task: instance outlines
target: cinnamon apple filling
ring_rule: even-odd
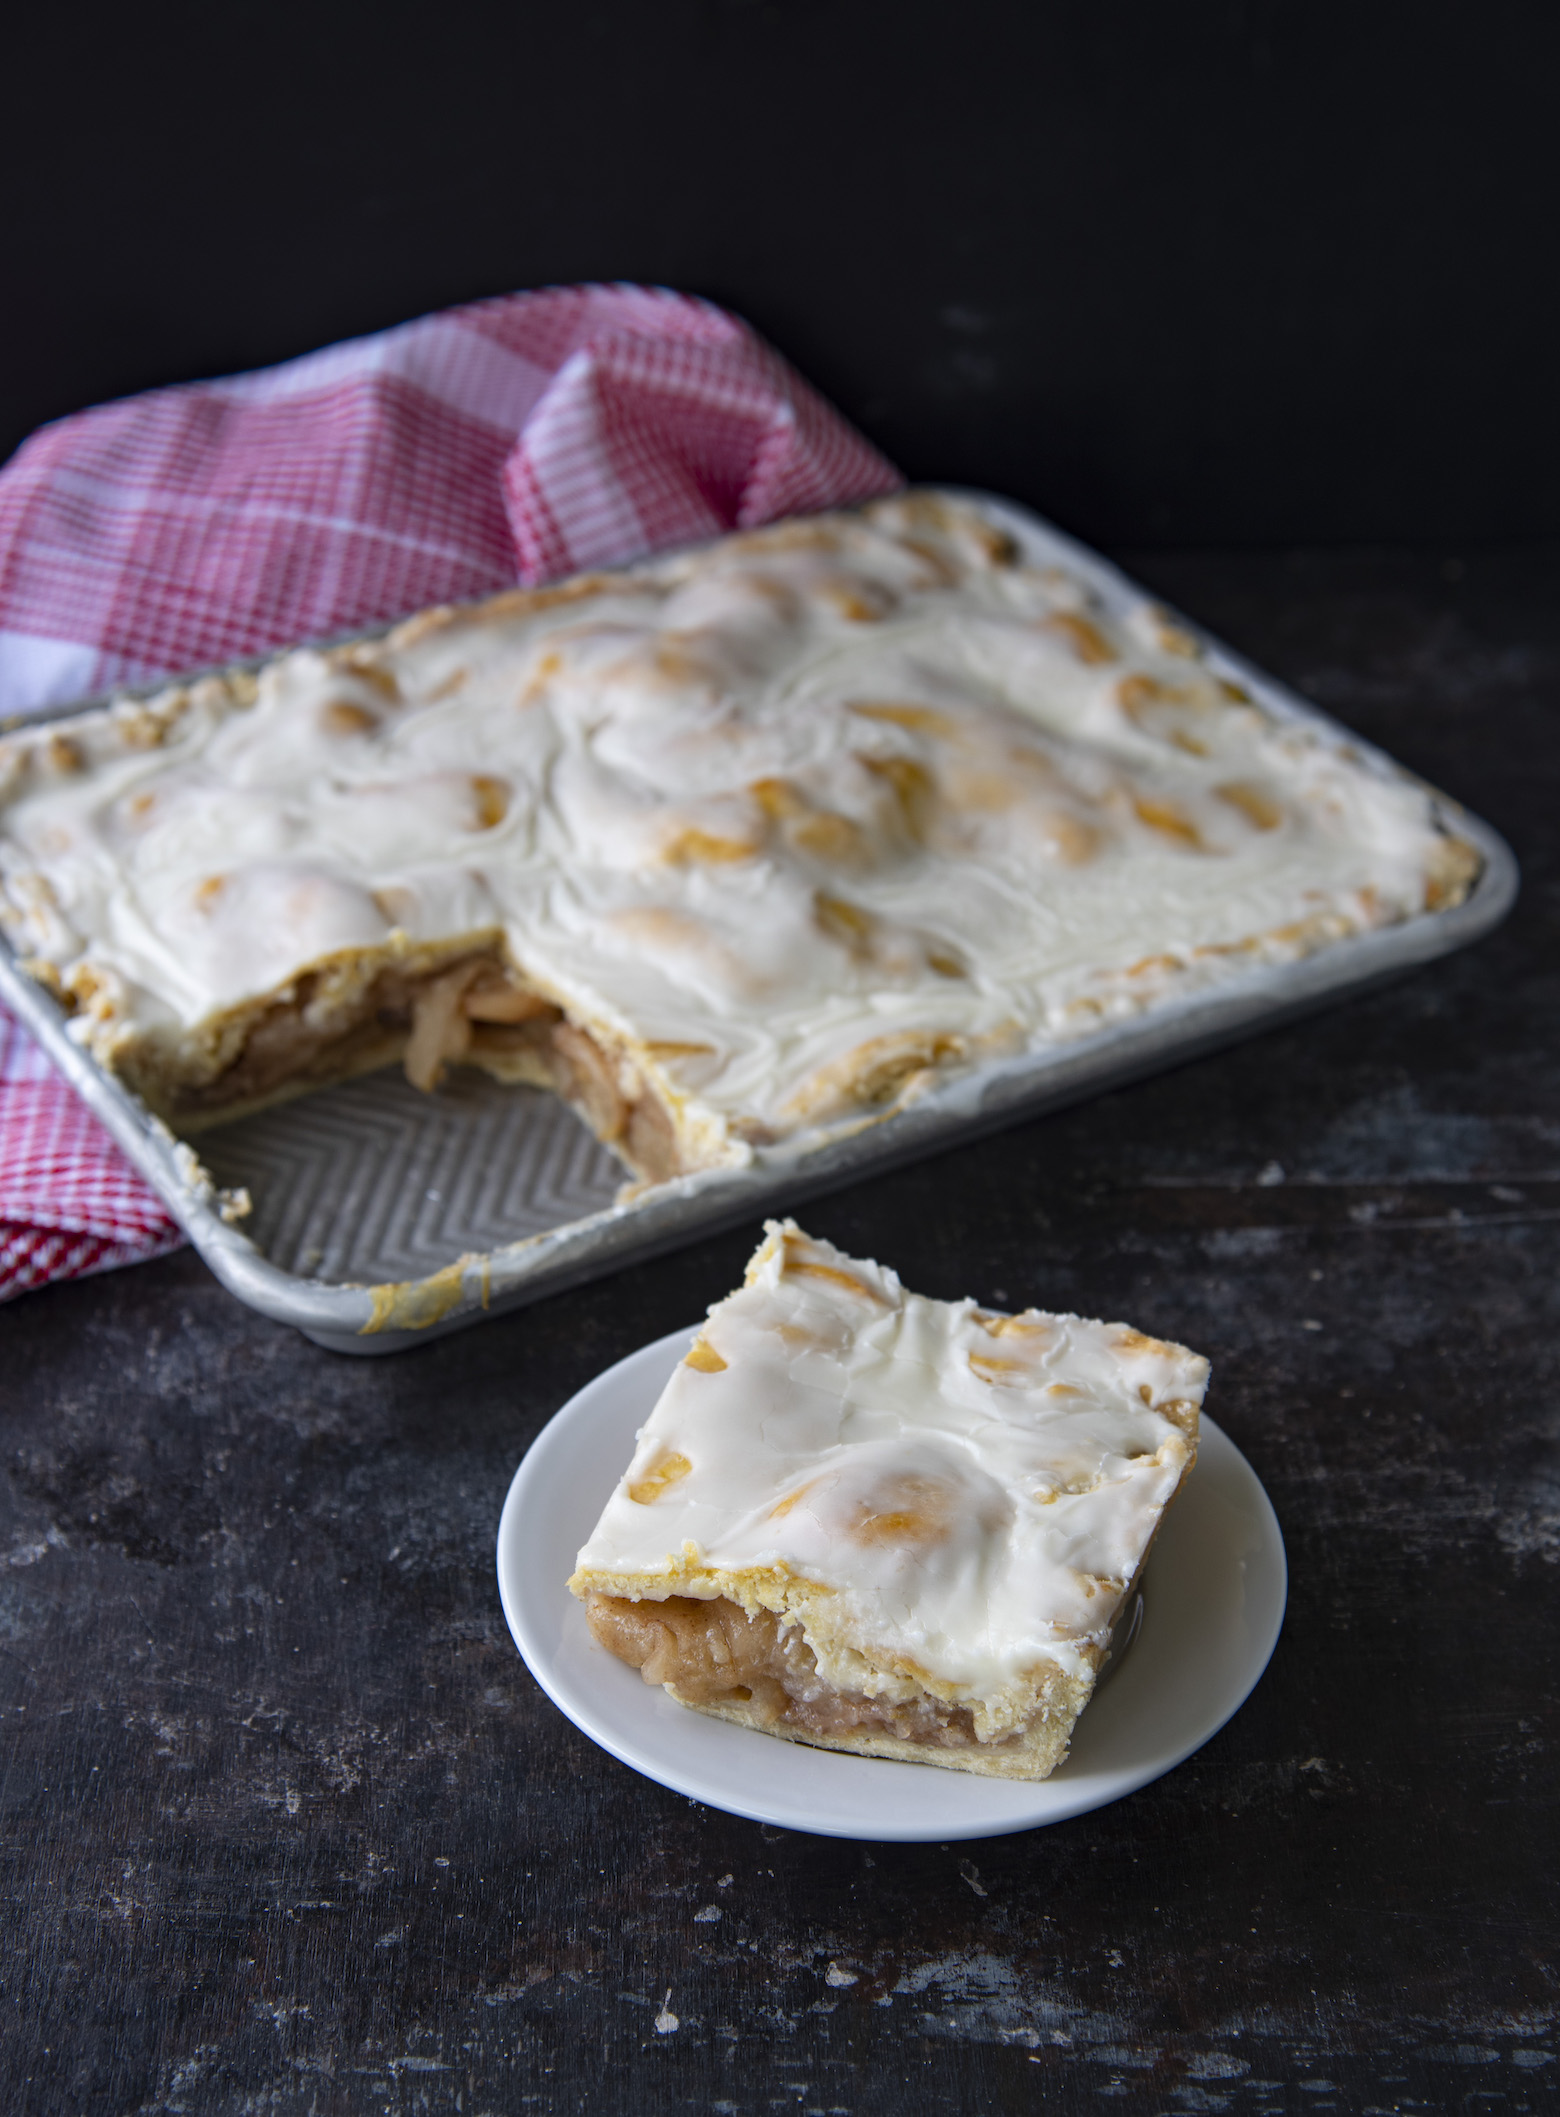
[[[505,1081],[551,1089],[574,1105],[590,1128],[643,1180],[658,1181],[680,1172],[674,1121],[634,1067],[611,1052],[555,1005],[517,981],[502,959],[485,951],[416,971],[389,964],[364,981],[321,970],[305,973],[251,1016],[236,1055],[204,1082],[171,1079],[146,1066],[131,1069],[136,1085],[152,1104],[186,1125],[212,1122],[286,1092],[328,1084],[393,1062],[399,1056],[411,1085],[431,1092],[452,1064],[473,1064]]]
[[[587,1620],[598,1643],[639,1672],[647,1685],[669,1686],[681,1702],[706,1708],[737,1705],[757,1714],[769,1729],[786,1729],[805,1737],[837,1738],[854,1734],[882,1735],[937,1748],[976,1747],[972,1712],[928,1696],[901,1703],[834,1688],[819,1674],[814,1654],[796,1625],[782,1630],[775,1615],[763,1609],[750,1615],[729,1598],[698,1599],[679,1596],[645,1602],[594,1593],[587,1598]]]

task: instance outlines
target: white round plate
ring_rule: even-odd
[[[810,1833],[874,1841],[950,1841],[998,1835],[1070,1818],[1110,1803],[1161,1776],[1206,1742],[1237,1710],[1260,1678],[1278,1638],[1286,1600],[1286,1566],[1280,1527],[1257,1476],[1231,1441],[1205,1416],[1196,1469],[1165,1522],[1144,1576],[1144,1622],[1128,1656],[1080,1718],[1068,1760],[1047,1781],[1027,1783],[810,1748],[713,1719],[680,1706],[592,1641],[582,1606],[564,1586],[647,1417],[695,1332],[687,1328],[644,1347],[596,1377],[560,1410],[529,1449],[512,1482],[498,1530],[498,1577],[504,1612],[521,1653],[542,1688],[579,1728],[621,1761],[681,1794],[754,1820]]]

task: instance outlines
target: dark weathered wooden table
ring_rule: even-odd
[[[763,1829],[676,1798],[597,1752],[537,1691],[508,1641],[492,1577],[495,1522],[512,1468],[543,1420],[592,1373],[725,1291],[749,1247],[748,1229],[411,1354],[376,1363],[335,1358],[236,1306],[191,1255],[24,1298],[1,1317],[0,1683],[4,1706],[1,2110],[173,2113],[945,2111],[1112,2106],[1126,2112],[1545,2109],[1560,2095],[1555,1879],[1560,1181],[1555,825],[1560,811],[1560,552],[1483,556],[1138,557],[1159,589],[1495,821],[1524,861],[1525,894],[1508,927],[1475,950],[1307,1024],[809,1207],[820,1232],[893,1261],[917,1288],[1123,1315],[1213,1354],[1212,1408],[1266,1480],[1289,1540],[1292,1600],[1275,1661],[1245,1710],[1192,1761],[1115,1808],[1029,1835],[947,1848],[868,1847]]]

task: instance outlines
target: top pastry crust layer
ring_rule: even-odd
[[[161,1104],[280,1084],[245,1048],[287,1006],[295,1044],[313,1023],[357,1022],[354,1064],[393,1055],[359,1033],[375,1006],[401,1040],[376,978],[424,979],[477,952],[587,1035],[602,1064],[657,1098],[677,1133],[676,1167],[747,1160],[753,1145],[894,1105],[946,1070],[1071,1039],[1165,998],[1455,900],[1478,865],[1415,782],[1377,770],[1331,738],[1275,719],[1200,663],[1195,644],[1148,605],[1112,615],[1066,572],[1031,566],[978,506],[912,493],[848,514],[794,521],[631,570],[421,615],[367,646],[281,654],[256,677],[214,678],[12,736],[0,745],[0,917],[14,946],[75,1010],[73,1033]]]

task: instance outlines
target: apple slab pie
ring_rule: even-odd
[[[1460,899],[1479,866],[1424,788],[1329,733],[1276,715],[1205,664],[1196,642],[1150,604],[1110,606],[1066,570],[1033,562],[996,516],[973,501],[912,491],[849,513],[797,519],[623,571],[420,614],[370,642],[282,653],[255,672],[224,673],[13,732],[0,741],[0,923],[21,960],[71,1011],[70,1034],[182,1131],[390,1062],[430,1090],[457,1063],[559,1092],[644,1183],[752,1160],[756,1151],[880,1118],[957,1073],[1077,1040],[1131,1015]]]
[[[601,1644],[683,1705],[797,1742],[1011,1778],[1042,1780],[1062,1761],[1165,1512],[1194,1463],[1208,1361],[1129,1327],[1028,1310],[1015,1316],[907,1293],[892,1270],[844,1254],[789,1223],[771,1223],[739,1289],[715,1306],[658,1402],[569,1582]]]

